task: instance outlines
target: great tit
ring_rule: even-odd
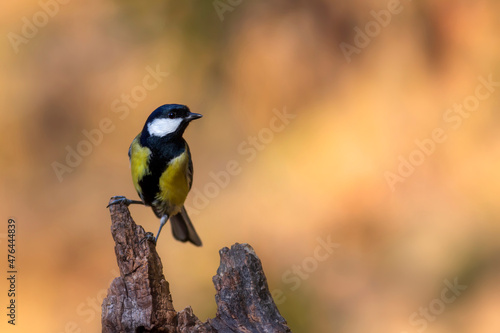
[[[160,219],[160,226],[155,239],[156,243],[164,225],[170,219],[174,238],[183,242],[189,241],[197,246],[201,246],[202,242],[196,232],[183,204],[192,186],[193,174],[193,165],[188,144],[182,136],[188,125],[191,121],[202,117],[202,114],[192,113],[187,106],[176,104],[166,104],[155,109],[148,118],[141,132],[135,137],[130,146],[128,153],[133,183],[141,201],[128,199],[120,196],[109,205],[122,202],[128,205],[133,204],[142,204],[151,207],[156,216]]]

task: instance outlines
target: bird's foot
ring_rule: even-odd
[[[124,196],[115,196],[116,199],[109,203],[106,207],[107,208],[111,206],[116,204],[123,203],[127,206],[128,206],[131,204],[145,204],[141,201],[128,199]]]
[[[156,239],[153,233],[149,232],[147,232],[144,237],[140,242],[141,243],[143,243],[145,241],[150,241],[154,244],[156,245]]]

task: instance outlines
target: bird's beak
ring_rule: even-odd
[[[185,118],[187,121],[191,121],[202,117],[202,115],[201,114],[193,113],[190,112]]]

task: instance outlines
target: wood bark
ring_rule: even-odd
[[[189,307],[179,312],[175,311],[168,283],[163,274],[163,266],[153,240],[146,236],[145,230],[134,222],[126,205],[121,203],[110,206],[112,236],[115,242],[115,253],[121,275],[114,279],[102,304],[102,332],[110,333],[123,332],[280,332],[291,332],[285,320],[280,314],[270,294],[266,278],[259,259],[251,246],[247,244],[235,244],[229,248],[220,249],[220,265],[213,279],[216,291],[215,299],[217,306],[216,318],[201,322]]]

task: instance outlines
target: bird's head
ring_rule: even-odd
[[[146,131],[151,136],[161,138],[170,135],[178,135],[182,136],[190,121],[203,117],[199,114],[190,112],[189,108],[185,105],[173,104],[167,104],[157,108],[148,118],[144,127],[143,132]]]

